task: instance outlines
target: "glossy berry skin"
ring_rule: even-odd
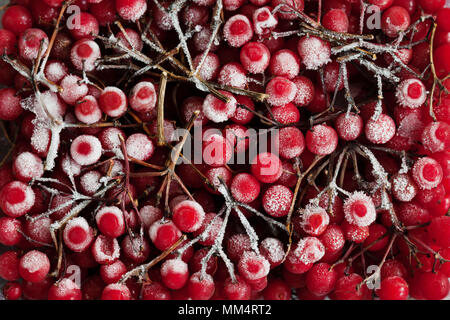
[[[291,300],[291,291],[289,287],[286,282],[281,279],[273,279],[268,282],[267,286],[264,290],[263,292],[263,296],[265,300]]]
[[[117,207],[104,207],[97,212],[96,217],[97,226],[102,234],[112,238],[117,238],[125,232],[125,224],[122,211]]]
[[[381,26],[384,33],[389,37],[396,37],[400,31],[404,31],[408,28],[411,22],[411,19],[408,12],[405,8],[398,6],[393,6],[386,10],[383,14],[381,20]]]
[[[382,280],[380,288],[377,292],[378,296],[379,296],[380,300],[407,300],[409,292],[407,282],[403,278],[396,276],[392,276]]]
[[[181,231],[186,232],[192,232],[196,231],[201,227],[205,217],[205,213],[201,205],[196,202],[188,200],[184,200],[186,201],[182,201],[175,206],[172,211],[173,213],[173,220],[175,224]]]
[[[355,273],[345,276],[338,279],[335,286],[335,290],[333,291],[332,298],[335,300],[364,300],[368,298],[369,292],[368,287],[364,284],[358,291],[357,285],[363,281],[362,277]]]
[[[81,300],[82,296],[82,293],[79,287],[70,279],[65,278],[57,283],[53,284],[50,288],[48,292],[48,300]]]
[[[149,231],[149,236],[153,243],[159,250],[164,251],[174,244],[181,236],[181,232],[171,220],[165,221],[163,219],[155,222],[150,226]]]
[[[433,242],[442,247],[446,248],[450,246],[450,216],[443,216],[441,217],[437,217],[432,219],[430,225],[428,226],[428,230],[430,237],[433,241]]]
[[[3,295],[4,296],[6,300],[17,300],[21,298],[22,294],[22,287],[20,283],[16,282],[9,282],[4,285],[2,289]]]
[[[112,284],[108,285],[104,288],[101,296],[101,300],[131,300],[131,294],[129,289],[126,285],[122,284]]]
[[[215,284],[213,279],[211,275],[207,274],[202,276],[201,272],[196,272],[191,275],[188,281],[187,285],[187,289],[190,296],[192,300],[209,300],[213,296],[215,289]]]
[[[338,9],[333,9],[331,10],[330,10],[326,13],[325,14],[322,19],[322,25],[326,28],[333,31],[340,32],[347,32],[349,27],[349,23],[347,15],[344,10]]]
[[[15,5],[7,8],[4,13],[2,19],[2,27],[12,32],[17,35],[21,33],[32,26],[32,18],[31,14],[29,10],[23,6],[19,5]]]
[[[331,266],[326,263],[317,263],[309,270],[306,276],[306,285],[309,291],[314,294],[318,296],[323,296],[329,294],[334,288],[336,282],[338,278],[337,272],[332,269],[330,271]]]
[[[443,274],[439,272],[435,273],[430,272],[426,272],[419,276],[418,284],[419,288],[424,298],[428,300],[440,300],[446,297],[449,292],[450,288],[449,281],[447,277]]]

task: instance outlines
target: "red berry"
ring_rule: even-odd
[[[2,290],[4,298],[7,300],[17,300],[21,298],[22,294],[22,286],[20,283],[16,282],[9,282],[4,285]]]
[[[34,282],[40,282],[45,279],[50,269],[50,262],[46,254],[36,250],[28,251],[24,256],[21,257],[18,268],[20,274],[23,279],[27,281]]]
[[[338,143],[338,137],[336,131],[332,127],[325,125],[315,125],[311,130],[307,132],[306,137],[306,146],[313,154],[320,155],[326,155],[330,154],[335,151]]]
[[[306,276],[306,285],[309,291],[314,294],[318,296],[323,296],[329,294],[333,290],[335,285],[338,278],[337,272],[333,268],[332,270],[330,265],[326,263],[317,263],[309,270]]]
[[[398,276],[393,276],[384,279],[381,283],[381,286],[377,293],[381,300],[406,300],[409,294],[408,285],[406,281],[402,278]]]
[[[126,285],[122,284],[109,284],[104,288],[102,293],[101,296],[101,300],[131,300],[131,293],[129,289]]]
[[[187,285],[187,289],[192,300],[209,300],[213,296],[215,289],[215,285],[212,276],[208,274],[202,275],[200,271],[192,274],[188,281]]]
[[[4,13],[2,19],[2,26],[6,29],[12,32],[17,35],[23,32],[27,29],[31,28],[32,24],[32,17],[30,11],[26,7],[19,5],[14,5],[7,8]]]

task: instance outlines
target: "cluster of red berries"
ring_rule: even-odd
[[[5,248],[0,256],[0,277],[8,282],[2,287],[5,299],[105,300],[258,299],[278,300],[363,299],[444,299],[450,291],[450,47],[450,11],[443,0],[202,0],[182,1],[112,0],[13,0],[4,10],[0,32],[0,84],[0,117],[10,148],[0,168],[0,242]],[[200,143],[201,165],[187,158],[184,147],[190,139]],[[275,132],[273,138],[250,159],[254,132],[260,137]],[[369,22],[368,4],[380,7],[380,26],[374,29]],[[201,132],[198,136],[176,135],[179,128]],[[75,4],[81,11],[71,16],[65,9]],[[232,162],[235,156],[244,155],[245,163]]]

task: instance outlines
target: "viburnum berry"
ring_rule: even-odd
[[[72,17],[73,21],[76,21],[80,23],[74,23],[72,27],[69,29],[70,35],[77,40],[84,38],[92,39],[99,34],[99,24],[96,18],[91,14],[87,12],[81,12],[76,14]]]
[[[348,221],[343,221],[341,225],[343,231],[346,239],[347,240],[357,243],[362,243],[369,235],[369,227],[367,226],[360,226],[353,224],[346,222]]]
[[[432,122],[427,125],[423,130],[422,135],[422,143],[425,148],[433,153],[445,151],[450,148],[450,125],[444,122],[438,122]]]
[[[153,83],[147,81],[143,81],[136,84],[133,88],[130,93],[129,98],[130,107],[137,112],[141,113],[152,112],[155,108],[157,100],[157,96],[156,89]]]
[[[347,15],[345,11],[340,9],[332,9],[327,12],[326,12],[322,18],[322,25],[326,28],[333,31],[338,32],[347,32],[349,27],[349,21]]]
[[[308,150],[317,155],[327,155],[332,153],[336,149],[338,142],[338,137],[336,131],[332,127],[325,125],[315,125],[311,130],[307,132],[306,137],[306,146]]]
[[[332,294],[332,299],[337,300],[366,300],[369,295],[369,291],[366,284],[359,285],[364,280],[361,276],[353,272],[352,274],[341,277],[336,281],[335,288]]]
[[[103,89],[103,90],[98,100],[99,105],[102,111],[106,114],[111,117],[119,117],[123,115],[127,111],[127,107],[128,103],[127,98],[124,92],[120,88],[114,87],[107,87]]]
[[[3,295],[6,300],[17,300],[21,298],[22,296],[22,286],[20,283],[16,282],[8,282],[3,286],[2,291]]]
[[[91,247],[92,255],[96,262],[100,264],[110,264],[119,259],[120,253],[120,247],[116,238],[109,238],[103,235],[98,235],[95,240]]]
[[[251,24],[249,20],[246,16],[241,14],[237,14],[229,18],[226,22],[223,29],[224,38],[230,46],[235,47],[240,47],[250,41],[253,36],[253,29]]]
[[[26,184],[22,182],[18,181],[12,181],[4,186],[0,191],[0,208],[2,209],[3,213],[11,217],[16,218],[24,215],[32,208],[35,203],[35,194],[32,188]]]
[[[277,155],[270,153],[266,152],[260,154],[255,157],[251,163],[251,171],[254,177],[256,177],[260,182],[267,183],[273,183],[278,180],[282,173],[282,164],[280,160]]]
[[[102,154],[102,147],[99,139],[94,136],[90,135],[81,135],[76,138],[72,143],[70,148],[70,152],[72,157],[74,161],[83,166],[91,165],[97,162],[100,158]]]
[[[432,158],[428,157],[424,157],[417,160],[414,164],[412,171],[412,176],[417,185],[421,189],[431,189],[437,187],[441,182],[443,178],[443,172],[442,168],[438,162]]]
[[[215,167],[220,167],[226,165],[231,159],[233,155],[233,148],[229,140],[221,135],[217,134],[213,134],[203,140],[202,153],[204,163],[210,166]]]
[[[289,212],[293,197],[293,192],[288,188],[282,185],[275,184],[270,187],[264,194],[262,200],[263,207],[267,214],[274,217],[281,217],[286,216]]]
[[[316,70],[330,62],[331,48],[329,43],[317,37],[313,36],[303,36],[298,42],[297,48],[301,61],[306,67],[308,69],[312,70]]]
[[[450,216],[443,216],[441,217],[436,217],[432,219],[430,224],[428,227],[428,231],[430,239],[435,243],[441,247],[446,248],[450,246]]]
[[[13,281],[17,280],[22,276],[19,273],[19,266],[21,259],[16,251],[6,251],[0,255],[0,278],[9,281]]]
[[[121,250],[124,256],[128,259],[136,263],[142,263],[149,257],[150,253],[150,246],[146,238],[138,237],[132,237],[128,235],[123,238],[121,245]]]
[[[101,300],[131,300],[131,294],[129,288],[124,284],[109,284],[104,288],[102,293],[101,296]]]
[[[127,138],[125,145],[128,156],[141,161],[145,161],[151,158],[154,152],[154,146],[153,141],[149,139],[147,135],[140,133],[135,134],[131,135]]]
[[[225,102],[220,100],[212,94],[207,95],[203,103],[202,108],[203,114],[210,120],[216,123],[224,122],[231,118],[234,114],[236,110],[237,104],[236,100],[232,94],[228,92],[224,91],[220,91],[223,95],[229,99],[229,102]]]
[[[334,288],[336,282],[338,278],[338,274],[329,264],[325,263],[317,263],[307,272],[306,277],[306,286],[310,292],[318,296],[323,296],[329,294]]]
[[[396,94],[398,104],[405,107],[412,108],[417,108],[421,106],[425,101],[427,96],[426,89],[423,83],[417,79],[411,78],[401,82],[397,87]]]
[[[280,240],[276,238],[268,237],[261,241],[259,248],[261,255],[265,257],[270,264],[271,268],[273,268],[281,264],[285,256],[284,245]]]
[[[216,80],[219,73],[220,67],[220,59],[215,53],[209,53],[204,57],[202,53],[198,55],[194,58],[193,63],[195,68],[199,68],[199,74],[201,78],[207,81],[211,81]]]
[[[24,280],[36,283],[37,282],[41,282],[47,275],[50,269],[50,262],[46,254],[36,250],[33,250],[28,252],[20,258],[18,268],[20,275]]]
[[[49,288],[48,295],[48,300],[82,300],[82,294],[81,290],[76,283],[72,280],[68,278],[63,278],[58,282],[54,284]]]
[[[391,140],[394,136],[396,132],[396,126],[394,120],[386,114],[382,114],[376,120],[372,118],[367,121],[365,127],[365,135],[367,139],[371,142],[375,144],[382,144],[386,143]]]
[[[302,76],[298,76],[292,79],[297,88],[297,93],[295,98],[293,102],[299,107],[308,105],[312,102],[315,95],[315,89],[314,85],[310,79],[306,77]]]
[[[347,141],[351,141],[357,139],[361,135],[363,127],[363,122],[362,118],[358,115],[353,113],[345,113],[347,114],[342,114],[337,117],[335,122],[336,130],[340,138]]]
[[[260,191],[260,183],[255,177],[250,174],[246,173],[239,173],[233,178],[230,189],[232,195],[235,200],[244,203],[250,203],[255,200],[256,200],[259,195]]]
[[[396,199],[405,202],[411,201],[415,197],[418,192],[418,188],[416,184],[410,175],[406,174],[395,174],[391,179],[392,193]]]
[[[174,223],[170,220],[161,219],[155,222],[150,226],[149,231],[149,235],[151,240],[157,249],[164,251],[171,247],[181,236],[181,232]]]
[[[381,28],[386,35],[393,38],[397,36],[401,32],[406,30],[409,26],[411,22],[411,19],[407,10],[400,6],[392,6],[383,12],[381,19]]]
[[[18,95],[16,90],[12,88],[4,88],[0,90],[0,119],[3,120],[11,121],[16,119],[22,114],[23,110],[20,103],[22,101]]]
[[[14,246],[20,243],[23,238],[22,233],[23,233],[22,228],[22,224],[20,220],[14,218],[8,217],[0,217],[0,243],[6,246]]]
[[[251,296],[251,288],[249,284],[241,277],[238,275],[236,275],[236,282],[235,280],[234,282],[232,278],[228,278],[225,281],[223,288],[224,293],[225,297],[229,300],[249,300]]]
[[[277,17],[272,14],[270,7],[267,6],[258,8],[253,12],[252,19],[254,31],[257,35],[262,36],[269,34],[278,25],[278,21]]]
[[[161,267],[161,273],[162,281],[167,288],[175,290],[180,289],[187,283],[189,277],[188,266],[185,262],[180,259],[172,259],[164,262]]]
[[[434,13],[444,6],[445,4],[445,0],[434,0],[430,1],[424,0],[417,0],[417,1],[421,8],[423,8],[425,12],[430,13]]]
[[[44,166],[41,159],[36,155],[30,152],[23,152],[18,155],[15,159],[13,163],[13,170],[15,177],[19,180],[24,182],[28,182],[33,179],[37,179],[41,177],[44,173]]]
[[[31,61],[37,58],[40,50],[44,51],[48,48],[49,40],[45,32],[40,29],[31,28],[24,31],[20,36],[18,40],[18,45],[20,57],[26,61]]]
[[[63,101],[68,104],[73,105],[79,100],[87,95],[89,90],[86,84],[82,83],[82,79],[75,75],[68,74],[62,79],[60,83],[62,90],[59,94]]]
[[[249,281],[255,281],[264,278],[269,273],[270,269],[270,263],[261,255],[259,255],[252,251],[244,251],[238,262],[237,266],[238,268],[239,274]]]
[[[96,42],[92,40],[86,39],[81,39],[74,44],[71,50],[71,61],[74,66],[79,70],[83,70],[88,72],[93,71],[96,67],[95,63],[101,56],[100,48]]]
[[[171,294],[170,290],[169,290],[160,283],[156,282],[152,282],[148,284],[144,284],[142,288],[142,299],[145,300],[171,300]]]
[[[32,27],[32,17],[30,12],[25,6],[19,5],[14,5],[6,8],[2,18],[2,27],[12,32],[17,35]]]
[[[113,238],[117,238],[125,232],[125,224],[123,215],[122,210],[117,207],[102,207],[97,213],[95,217],[97,225],[101,233],[109,237]]]
[[[419,289],[425,299],[430,300],[441,300],[447,296],[450,290],[450,285],[447,276],[440,272],[425,272],[419,275],[418,283]]]
[[[346,199],[344,203],[344,211],[346,220],[350,223],[362,227],[368,226],[374,222],[376,218],[376,210],[373,202],[371,198],[362,192],[355,192]]]
[[[193,232],[198,230],[202,225],[205,215],[205,213],[201,205],[194,201],[188,200],[184,200],[179,203],[173,208],[172,213],[172,217],[175,224],[181,231],[186,232]]]
[[[209,300],[213,296],[215,289],[215,284],[212,276],[208,274],[204,275],[200,272],[196,272],[191,275],[187,283],[187,289],[192,300]]]
[[[84,217],[77,217],[72,219],[68,222],[64,228],[63,235],[63,239],[66,246],[73,251],[77,252],[81,252],[87,249],[92,242],[94,238],[93,231]]]
[[[308,234],[312,236],[319,236],[324,233],[328,226],[329,222],[329,217],[327,213],[323,208],[310,205],[309,204],[306,208],[301,211],[301,216],[302,220],[301,225],[303,230]]]
[[[268,48],[264,44],[257,42],[249,42],[243,46],[240,52],[240,61],[243,67],[250,73],[255,74],[263,73],[269,65],[270,61],[270,52]]]

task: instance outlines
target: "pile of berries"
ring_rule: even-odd
[[[0,277],[8,282],[2,288],[5,299],[203,300],[246,299],[290,300],[353,299],[444,299],[450,289],[450,17],[444,0],[96,0],[13,0],[4,9],[0,34],[0,114],[6,150],[0,169]]]

